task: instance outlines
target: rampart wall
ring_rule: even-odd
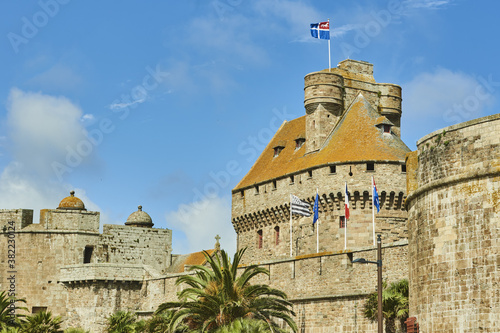
[[[422,332],[500,332],[500,302],[500,260],[500,113],[445,128],[425,136],[417,142],[418,150],[408,155],[408,187],[411,191],[408,196],[407,203],[409,214],[409,243],[410,315],[416,317]]]
[[[302,256],[286,259],[261,262],[261,266],[269,270],[270,276],[259,275],[252,283],[264,283],[284,291],[292,302],[297,316],[295,320],[304,333],[320,332],[376,332],[377,326],[364,318],[363,311],[364,302],[369,294],[375,292],[377,283],[376,265],[369,265],[353,264],[352,260],[361,257],[370,260],[376,260],[376,249],[371,247],[364,247],[355,251],[317,254]],[[145,280],[141,291],[143,295],[140,313],[152,314],[162,302],[178,300],[176,294],[183,286],[175,286],[175,282],[179,276],[188,273],[183,273]],[[401,241],[396,243],[388,244],[383,246],[383,279],[390,283],[407,277],[407,241]]]

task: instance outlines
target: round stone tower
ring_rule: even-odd
[[[408,209],[410,306],[410,317],[416,317],[422,332],[500,332],[500,292],[499,256],[500,250],[500,133],[500,113],[445,128],[425,136],[417,142],[418,149],[407,156],[407,187],[409,192],[406,203]]]

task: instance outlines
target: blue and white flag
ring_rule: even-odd
[[[328,21],[326,22],[315,23],[311,24],[311,36],[315,38],[324,39],[330,40],[329,22]]]
[[[291,213],[303,216],[307,216],[307,217],[311,216],[310,207],[311,205],[308,203],[299,199],[299,198],[293,195],[291,195]]]
[[[373,186],[373,204],[377,209],[377,214],[380,210],[380,203],[378,194],[374,179],[372,176]]]
[[[317,192],[316,196],[315,201],[313,208],[314,215],[313,220],[313,225],[315,224],[319,217],[319,196]]]

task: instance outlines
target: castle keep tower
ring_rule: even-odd
[[[401,89],[398,85],[378,83],[373,79],[373,65],[362,61],[345,60],[336,68],[305,75],[304,103],[306,115],[283,123],[248,173],[232,191],[232,220],[237,236],[237,248],[248,248],[242,262],[260,264],[271,272],[265,282],[286,292],[296,311],[298,324],[306,332],[375,332],[375,326],[364,319],[360,310],[368,295],[376,289],[376,275],[365,265],[353,265],[351,261],[358,256],[375,261],[372,215],[372,176],[376,180],[381,206],[380,212],[376,216],[376,233],[382,234],[384,249],[384,279],[390,283],[407,277],[407,214],[403,205],[406,194],[406,173],[405,156],[411,150],[400,140]],[[317,190],[319,197],[319,224],[313,225],[313,217],[290,216],[290,194],[294,195],[313,206]],[[345,182],[349,188],[350,220],[345,220]]]
[[[383,233],[385,242],[407,240],[406,213],[401,205],[406,194],[405,154],[411,150],[400,140],[401,89],[398,85],[377,83],[373,77],[373,65],[365,62],[345,59],[336,68],[305,75],[304,103],[306,115],[295,120],[285,121],[249,172],[233,190],[233,224],[238,236],[238,248],[248,247],[247,253],[255,260],[290,256],[290,193],[313,204],[317,188],[320,195],[320,213],[321,229],[319,244],[320,251],[338,251],[344,249],[345,226],[344,205],[344,185],[346,181],[350,192],[351,212],[347,237],[347,245],[349,249],[373,244],[372,219],[371,177],[375,178],[383,206],[377,217],[377,232]],[[304,255],[316,252],[316,237],[312,224],[312,217],[292,218],[292,241],[293,255]]]

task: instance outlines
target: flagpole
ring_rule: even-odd
[[[292,196],[290,192],[290,255],[292,258]]]
[[[331,61],[330,46],[330,41],[331,37],[329,36],[328,42],[328,46],[329,62],[329,72],[331,72]],[[329,19],[328,18],[328,23],[329,23]],[[329,24],[328,25],[329,28]]]
[[[317,253],[319,253],[319,213],[318,216],[318,220],[316,221],[317,223],[316,227],[317,233]],[[319,210],[319,198],[318,200],[318,212]],[[317,190],[317,196],[318,194],[318,188]]]
[[[375,233],[375,204],[374,187],[374,178],[372,175],[372,211],[373,229],[373,245],[376,246]]]

